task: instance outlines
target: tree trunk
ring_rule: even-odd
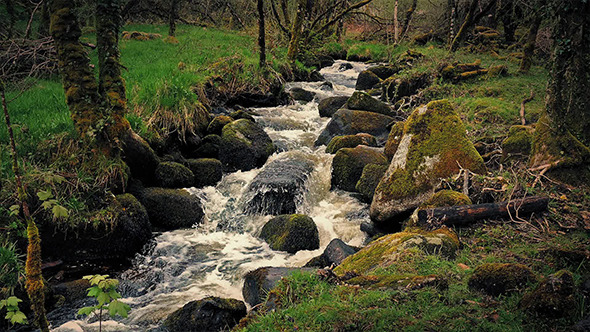
[[[449,16],[448,19],[449,24],[448,29],[448,45],[450,45],[454,39],[455,33],[456,10],[456,4],[455,0],[448,0],[448,9],[447,11]]]
[[[504,37],[506,45],[511,45],[515,40],[514,36],[518,25],[518,23],[515,17],[515,8],[513,0],[504,0],[502,7],[501,5],[500,13],[504,30]]]
[[[404,18],[404,23],[401,30],[401,38],[404,38],[409,28],[410,23],[417,6],[417,0],[413,0],[411,6],[406,13],[405,20]]]
[[[45,284],[42,275],[41,241],[38,229],[30,213],[26,198],[25,190],[22,182],[13,131],[11,124],[7,106],[4,88],[4,82],[0,80],[0,91],[3,110],[9,136],[12,159],[12,166],[17,187],[18,197],[27,226],[27,233],[28,243],[25,270],[26,279],[25,286],[27,293],[31,303],[31,309],[34,315],[34,323],[44,332],[49,332],[49,325],[46,317],[45,302]]]
[[[50,22],[48,6],[47,2],[50,0],[43,0],[41,15],[38,30],[38,36],[41,38],[49,36],[49,28]]]
[[[550,2],[550,9],[554,16],[555,21],[552,35],[555,43],[551,72],[547,90],[546,105],[545,113],[538,122],[536,128],[531,165],[536,169],[544,168],[547,175],[567,183],[590,183],[590,107],[590,96],[588,92],[590,88],[590,4],[584,0],[573,0],[566,3],[558,2]]]
[[[394,15],[393,19],[394,23],[394,43],[398,43],[399,37],[399,29],[398,10],[398,0],[395,0],[394,9]]]
[[[306,4],[299,0],[297,4],[297,10],[296,14],[291,31],[291,39],[288,47],[287,58],[290,64],[294,66],[294,64],[299,52],[299,44],[302,32],[303,16],[305,15],[304,10]]]
[[[125,87],[125,83],[121,75],[120,53],[118,48],[119,36],[119,32],[121,21],[121,5],[120,0],[100,0],[97,5],[96,17],[97,19],[97,41],[99,72],[99,85],[98,90],[102,98],[106,103],[106,110],[105,115],[109,120],[105,125],[106,133],[113,151],[114,152],[118,151],[120,138],[129,131],[130,125],[125,116],[127,109],[126,105],[127,101]]]
[[[177,8],[178,4],[178,0],[171,0],[170,4],[169,19],[169,36],[171,37],[175,37],[176,28]]]
[[[450,50],[454,52],[458,47],[464,36],[468,27],[472,24],[474,15],[475,15],[475,11],[477,7],[478,0],[471,0],[471,2],[467,14],[463,23],[456,35],[452,41],[450,46]]]
[[[539,29],[542,22],[542,16],[538,13],[532,21],[531,25],[527,33],[526,42],[523,51],[523,57],[520,64],[519,72],[523,73],[527,73],[532,65],[532,60],[536,46],[536,40]]]
[[[264,68],[266,65],[266,58],[265,35],[265,25],[264,8],[264,4],[263,0],[257,0],[257,5],[259,20],[259,33],[258,40],[260,56],[259,63],[259,68]]]

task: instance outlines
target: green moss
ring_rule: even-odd
[[[227,124],[231,123],[234,119],[228,116],[223,115],[219,115],[214,118],[213,119],[209,124],[207,128],[207,133],[210,134],[220,135],[224,126]]]
[[[155,179],[157,184],[162,187],[169,188],[176,188],[189,187],[193,186],[195,179],[193,172],[188,168],[181,164],[174,162],[163,162],[158,165],[155,171]]]
[[[472,203],[468,196],[462,193],[450,190],[442,190],[437,192],[428,200],[420,206],[420,209],[426,209],[438,207],[468,205],[472,204]]]
[[[266,241],[273,250],[286,251],[290,253],[295,253],[300,250],[314,250],[319,248],[319,233],[314,221],[308,216],[301,214],[294,214],[290,215],[283,215],[275,217],[265,224],[261,231],[260,237]]]
[[[351,97],[347,100],[346,107],[349,109],[355,110],[359,110],[371,112],[382,114],[389,116],[394,116],[395,112],[386,104],[372,97],[365,92],[355,91]]]
[[[503,140],[502,145],[502,151],[504,160],[508,157],[513,154],[529,155],[531,151],[534,131],[534,129],[529,126],[518,125],[510,127],[507,138]]]
[[[403,135],[404,126],[404,122],[396,122],[392,127],[389,134],[388,139],[385,146],[385,154],[390,161],[395,154],[400,142]]]
[[[337,151],[332,163],[332,187],[348,191],[354,191],[357,183],[361,177],[364,167],[368,164],[374,164],[387,165],[387,161],[384,155],[378,151],[364,146],[358,146],[354,148],[344,148]]]
[[[326,148],[326,153],[334,154],[342,148],[353,148],[359,145],[364,145],[368,146],[373,147],[377,145],[375,137],[369,134],[361,133],[362,134],[350,135],[336,136],[331,140]]]
[[[557,319],[567,317],[575,316],[577,312],[578,306],[575,296],[575,286],[573,274],[566,270],[560,270],[541,282],[531,293],[525,294],[522,299],[519,306],[524,310],[533,315],[542,319]]]
[[[355,187],[357,192],[361,194],[366,201],[370,202],[374,194],[376,188],[381,179],[386,172],[388,168],[388,164],[367,164],[363,169],[361,176],[357,183]]]
[[[477,267],[470,278],[468,284],[471,289],[482,291],[488,294],[496,296],[520,290],[524,288],[530,283],[535,282],[536,278],[531,269],[526,266],[521,264],[505,263],[486,263]]]

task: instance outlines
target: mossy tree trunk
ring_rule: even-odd
[[[44,332],[49,332],[49,324],[46,317],[45,302],[45,284],[42,275],[41,241],[38,228],[31,215],[28,205],[25,191],[21,177],[13,131],[11,124],[7,106],[4,88],[4,82],[0,80],[0,92],[2,103],[2,107],[9,136],[12,161],[12,166],[17,188],[18,199],[20,203],[22,212],[26,222],[28,243],[25,270],[26,279],[25,283],[25,287],[31,303],[31,309],[34,315],[34,323]]]
[[[450,47],[450,51],[455,51],[464,37],[469,26],[473,23],[473,19],[477,6],[478,0],[471,0],[470,5],[463,23],[455,36],[452,40]]]
[[[590,46],[590,3],[585,0],[572,0],[567,2],[552,2],[549,9],[555,19],[553,34],[555,41],[552,68],[547,90],[546,105],[545,113],[537,123],[531,163],[534,168],[543,169],[555,178],[568,183],[590,182],[590,113]]]
[[[541,15],[537,14],[532,20],[526,37],[526,41],[525,45],[523,49],[523,57],[520,64],[519,72],[526,73],[531,69],[535,49],[536,47],[536,41],[539,29],[543,19]]]
[[[259,20],[259,34],[258,38],[259,50],[259,64],[260,68],[264,68],[266,65],[266,57],[265,34],[265,28],[264,5],[264,0],[257,0],[257,5]]]
[[[457,12],[456,4],[456,0],[448,0],[447,5],[447,11],[448,19],[447,17],[448,25],[448,45],[450,45],[454,39],[455,33],[456,12]]]
[[[175,37],[176,27],[176,22],[178,6],[178,0],[172,0],[170,1],[169,20],[169,36],[174,37]]]
[[[413,0],[411,5],[409,9],[406,12],[404,23],[401,30],[401,35],[400,33],[401,38],[404,38],[409,28],[410,23],[413,15],[416,10],[417,6],[417,0]]]
[[[290,64],[294,66],[294,64],[299,52],[299,45],[302,33],[303,18],[305,14],[305,2],[302,0],[297,1],[297,10],[296,14],[291,31],[291,39],[288,47],[287,58]]]
[[[501,17],[502,23],[504,30],[504,39],[506,44],[511,45],[515,40],[515,33],[518,26],[518,20],[516,16],[516,12],[517,8],[512,0],[503,0],[501,5],[499,14]]]

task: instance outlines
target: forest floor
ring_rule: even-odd
[[[576,306],[563,318],[551,320],[526,314],[518,307],[524,293],[536,286],[532,282],[526,289],[505,296],[491,297],[470,290],[466,283],[476,267],[484,263],[517,263],[528,265],[540,280],[562,269],[572,272],[577,285],[582,285],[589,275],[590,189],[572,187],[551,181],[527,170],[527,156],[518,156],[505,160],[493,154],[487,160],[488,178],[500,184],[495,195],[498,200],[507,200],[515,193],[550,196],[551,200],[547,214],[524,220],[491,220],[456,230],[463,245],[456,258],[452,260],[433,255],[409,257],[395,266],[378,272],[384,275],[436,275],[445,279],[448,287],[429,286],[414,290],[393,288],[371,289],[329,283],[312,274],[299,274],[285,280],[279,286],[282,306],[272,313],[254,318],[245,331],[379,331],[396,330],[419,331],[564,331],[589,314],[583,295],[576,296]],[[406,74],[434,71],[445,63],[472,63],[480,59],[483,69],[495,65],[507,65],[509,75],[494,77],[483,76],[455,84],[437,80],[429,89],[429,99],[450,99],[465,123],[471,141],[485,146],[485,151],[499,150],[510,126],[520,124],[521,102],[533,92],[535,98],[526,105],[526,123],[536,123],[542,110],[548,73],[542,66],[534,66],[528,74],[517,74],[519,59],[506,49],[497,53],[460,50],[453,54],[435,44],[391,46],[348,40],[341,45],[330,44],[325,47],[345,47],[350,54],[367,54],[376,61],[392,60],[410,48],[423,54],[424,58]],[[178,30],[178,44],[161,40],[121,40],[120,45],[130,108],[128,118],[134,130],[144,136],[150,136],[149,119],[154,110],[199,102],[192,88],[215,73],[216,64],[238,57],[247,68],[256,66],[258,55],[254,37],[231,32],[181,25]],[[44,142],[75,135],[60,80],[55,77],[22,82],[8,93],[9,107],[15,127],[19,153],[24,162],[25,172],[53,167],[37,157]],[[6,129],[1,126],[0,181],[10,181],[11,175]],[[165,26],[127,26],[124,30],[165,34]],[[274,69],[284,62],[284,49],[273,48],[268,55]],[[77,206],[76,197],[72,196],[65,206]],[[93,35],[85,34],[86,42],[94,42]],[[92,60],[96,63],[96,51],[91,51]],[[240,75],[249,75],[245,69]]]

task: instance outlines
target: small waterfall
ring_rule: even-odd
[[[123,301],[133,307],[128,318],[103,322],[103,331],[159,331],[162,320],[188,302],[210,296],[241,299],[242,277],[248,271],[264,266],[300,267],[314,257],[320,255],[332,239],[339,238],[350,245],[361,246],[366,237],[360,230],[360,224],[368,219],[368,206],[344,192],[330,190],[332,155],[325,153],[325,147],[314,147],[313,143],[329,119],[319,117],[317,101],[330,96],[351,95],[359,72],[367,68],[365,64],[337,61],[334,65],[321,71],[329,82],[291,82],[287,88],[301,87],[316,94],[316,99],[310,103],[256,109],[256,121],[263,126],[280,150],[272,156],[261,169],[228,174],[214,187],[186,189],[201,199],[205,212],[205,222],[196,228],[165,232],[155,237],[151,249],[137,257],[133,267],[119,276]],[[292,212],[308,214],[315,222],[320,234],[320,249],[290,254],[271,250],[265,242],[257,238],[262,227],[274,214]],[[59,327],[56,331],[98,331],[98,325],[92,317],[78,320],[71,320]],[[290,186],[286,192],[282,185]]]

